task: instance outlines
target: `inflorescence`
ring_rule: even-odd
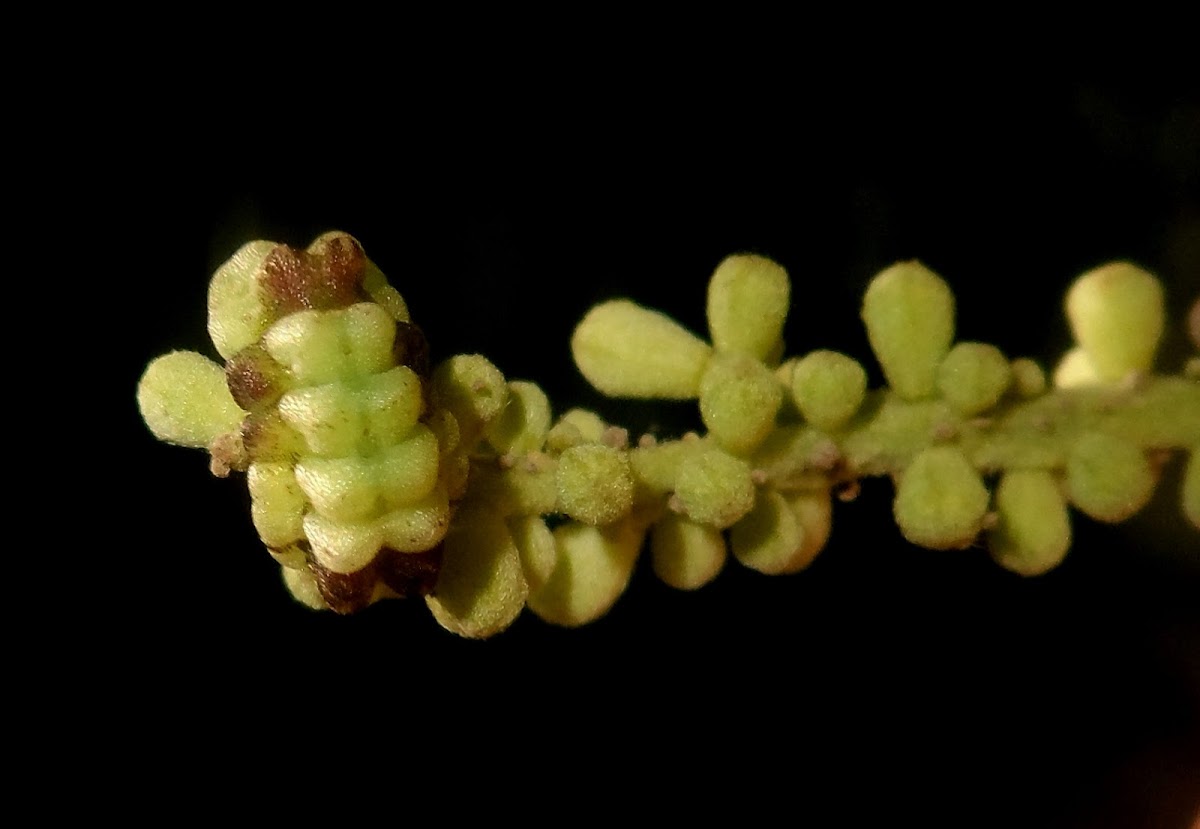
[[[545,393],[533,382],[508,380],[484,355],[458,355],[431,367],[426,342],[403,300],[352,236],[333,231],[302,250],[263,241],[248,243],[214,274],[208,295],[209,332],[225,367],[191,351],[166,354],[149,364],[136,393],[143,418],[158,439],[209,450],[213,474],[247,473],[254,526],[298,601],[348,614],[385,598],[422,595],[439,623],[464,637],[488,637],[508,627],[526,606],[548,622],[575,627],[603,616],[626,588],[640,552],[648,546],[657,577],[680,590],[698,589],[718,575],[730,554],[745,566],[767,574],[798,573],[810,564],[829,538],[834,498],[849,499],[863,477],[889,475],[895,482],[894,518],[906,540],[931,549],[965,549],[982,539],[998,565],[1024,575],[1042,574],[1062,562],[1072,539],[1068,503],[1100,522],[1124,521],[1148,503],[1169,453],[1187,452],[1181,502],[1190,522],[1200,528],[1200,357],[1193,357],[1177,376],[1151,373],[1165,317],[1161,284],[1131,263],[1112,263],[1079,277],[1067,295],[1066,310],[1077,343],[1048,378],[1032,359],[1010,359],[992,344],[955,341],[955,301],[945,281],[918,262],[900,262],[876,276],[866,292],[861,315],[888,386],[869,391],[864,366],[845,354],[822,350],[784,359],[781,335],[790,300],[790,280],[781,265],[757,255],[732,255],[718,266],[708,286],[709,343],[657,312],[623,299],[599,304],[580,321],[570,343],[576,364],[592,386],[613,397],[697,400],[706,432],[666,441],[647,434],[631,445],[627,432],[580,408],[554,417]],[[1200,299],[1188,315],[1190,340],[1200,350]]]

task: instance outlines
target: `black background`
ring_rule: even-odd
[[[176,347],[209,352],[204,315],[207,276],[243,242],[262,237],[301,246],[328,228],[352,232],[406,298],[438,358],[479,350],[511,377],[540,382],[558,411],[583,404],[632,429],[677,433],[699,422],[690,407],[607,402],[585,387],[566,348],[573,325],[596,300],[628,295],[703,333],[705,279],[726,253],[753,250],[781,261],[794,279],[788,354],[833,347],[871,362],[857,307],[870,275],[899,259],[918,257],[949,280],[959,300],[959,334],[1052,364],[1069,343],[1060,297],[1074,275],[1113,258],[1130,258],[1162,275],[1174,317],[1163,363],[1182,364],[1182,313],[1200,289],[1200,96],[1195,82],[970,84],[969,91],[932,95],[918,83],[878,77],[865,89],[827,91],[818,83],[760,97],[752,85],[696,89],[660,76],[632,95],[599,79],[544,86],[484,75],[470,88],[433,96],[415,82],[375,99],[252,88],[141,123],[111,177],[126,189],[139,252],[116,292],[130,318],[120,321],[121,444],[133,476],[119,494],[127,564],[105,569],[107,607],[124,629],[105,655],[129,666],[133,699],[186,698],[189,716],[160,715],[200,740],[213,712],[230,706],[299,725],[317,755],[354,757],[380,733],[417,753],[439,744],[469,767],[523,763],[573,768],[611,756],[612,775],[672,797],[657,781],[681,771],[692,802],[709,789],[764,808],[802,790],[804,808],[847,786],[852,799],[833,801],[847,821],[870,803],[893,816],[971,815],[963,825],[1186,826],[1200,804],[1200,535],[1179,517],[1177,463],[1143,516],[1114,529],[1074,515],[1075,544],[1063,567],[1027,581],[994,567],[982,549],[934,553],[905,544],[890,518],[890,484],[868,481],[858,502],[836,506],[832,540],[808,573],[769,579],[730,563],[716,582],[691,595],[666,589],[640,561],[629,589],[605,618],[581,630],[556,630],[527,613],[496,639],[470,643],[441,630],[419,601],[385,603],[351,619],[309,612],[291,601],[251,525],[244,479],[211,479],[205,455],[155,443],[137,416],[133,390],[146,361]]]

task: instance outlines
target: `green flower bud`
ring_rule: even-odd
[[[782,399],[782,390],[772,372],[761,363],[742,354],[717,353],[710,361],[701,381],[699,402],[702,419],[714,438],[727,450],[736,454],[747,454],[753,451],[772,430]]]
[[[910,542],[932,549],[965,548],[971,544],[979,533],[988,507],[989,495],[979,475],[958,446],[935,446],[924,450],[916,457],[900,479],[894,504],[894,515],[903,534]]]
[[[195,352],[177,351],[157,358],[148,365],[138,385],[137,400],[142,417],[153,434],[160,440],[188,447],[207,448],[218,436],[235,431],[245,416],[245,412],[237,406],[226,384],[224,371],[216,363]]]
[[[992,558],[1006,569],[1025,576],[1040,575],[1058,566],[1064,558],[1070,545],[1071,531],[1066,502],[1058,482],[1050,472],[1043,470],[1013,470],[1003,476],[996,493],[997,526],[988,532],[988,543]]]
[[[1191,451],[1186,467],[1182,489],[1182,501],[1184,514],[1191,522],[1195,526],[1200,530],[1200,448],[1195,448]]]
[[[1008,361],[1000,350],[992,345],[974,342],[962,342],[955,345],[941,362],[937,376],[937,386],[942,397],[963,415],[970,416],[983,413],[997,404],[1011,383],[1012,377]]]
[[[489,424],[486,431],[489,443],[499,452],[520,455],[542,448],[550,427],[551,415],[549,402],[545,394],[536,384],[523,381],[513,381],[508,384],[508,401],[502,414]]]
[[[565,513],[586,524],[595,525],[608,524],[629,513],[632,507],[634,487],[627,454],[602,444],[584,444],[566,450],[560,457],[556,476],[560,508]]]
[[[860,408],[866,392],[867,378],[864,368],[855,360],[843,354],[827,350],[818,350],[808,354],[794,365],[790,387],[797,406],[805,419],[819,429],[832,430],[844,425]]]
[[[722,529],[732,526],[753,508],[757,492],[751,477],[751,469],[747,463],[713,447],[685,457],[679,467],[675,488],[675,494],[687,515],[694,522]]]
[[[256,341],[274,320],[274,315],[261,295],[257,277],[258,272],[266,258],[277,245],[267,241],[254,241],[242,246],[214,274],[210,282],[208,296],[208,332],[219,354],[226,360]]]
[[[571,627],[588,623],[605,614],[626,588],[645,535],[643,529],[630,519],[602,527],[598,527],[571,522],[558,527],[553,531],[558,558],[549,581],[539,590],[530,595],[528,605],[540,617],[550,623]]]
[[[681,516],[667,513],[651,530],[650,545],[654,571],[662,581],[672,587],[682,590],[694,590],[713,580],[723,568],[727,556],[726,544],[721,532],[711,527],[695,523]]]
[[[937,370],[954,337],[955,313],[954,297],[946,283],[938,276],[917,261],[895,264],[872,279],[865,295],[862,313],[871,345],[892,388],[904,399],[915,400],[930,396],[935,390]]]
[[[546,448],[554,452],[560,452],[582,443],[600,443],[607,425],[594,411],[577,408],[565,412],[548,432],[545,443]]]
[[[694,399],[699,393],[700,379],[711,353],[710,347],[666,315],[644,308],[628,300],[615,300],[593,307],[575,329],[571,342],[572,353],[576,364],[587,380],[604,394],[615,397],[676,399]]]
[[[742,254],[727,257],[715,270],[708,287],[707,310],[708,323],[714,346],[721,352],[745,354],[761,362],[766,362],[780,343],[781,332],[789,309],[790,283],[786,270],[772,260],[759,256]]]
[[[785,572],[797,572],[809,566],[826,544],[831,533],[832,521],[832,496],[829,488],[812,491],[801,491],[784,496],[795,515],[803,533],[800,547],[796,550]]]
[[[1087,432],[1072,445],[1067,458],[1066,476],[1067,492],[1072,502],[1081,510],[1096,520],[1115,523],[1129,518],[1141,509],[1150,499],[1156,482],[1154,473],[1143,451],[1136,445],[1124,439],[1099,432]]]
[[[762,492],[753,509],[732,527],[730,533],[730,543],[734,556],[745,566],[766,574],[780,574],[790,570],[803,543],[804,532],[795,513],[782,495],[773,490],[767,489]]]
[[[1054,370],[1053,379],[1055,388],[1080,388],[1099,384],[1101,380],[1097,370],[1087,353],[1082,347],[1076,347],[1069,350],[1062,358]]]
[[[1132,372],[1144,372],[1150,370],[1163,329],[1165,313],[1162,286],[1153,275],[1127,262],[1115,262],[1081,275],[1069,290],[1066,299],[1066,311],[1077,342],[1085,349],[1102,382],[1116,382]]]
[[[484,509],[475,509],[456,515],[453,529],[446,536],[443,546],[443,559],[435,587],[425,600],[438,623],[451,632],[470,638],[486,638],[502,631],[511,625],[523,608],[529,593],[518,550],[502,517],[498,513]]]
[[[441,363],[433,372],[431,385],[433,398],[437,406],[450,410],[458,422],[463,435],[473,439],[489,423],[502,413],[507,403],[508,389],[503,375],[491,362],[481,355],[457,355]]]
[[[536,592],[549,580],[557,563],[557,552],[553,536],[544,519],[539,516],[519,516],[508,519],[508,526],[520,555],[523,571],[531,592]]]
[[[1041,395],[1046,390],[1046,378],[1045,373],[1041,366],[1032,359],[1024,358],[1019,358],[1012,361],[1009,366],[1012,377],[1013,386],[1019,396],[1023,398],[1033,398]]]

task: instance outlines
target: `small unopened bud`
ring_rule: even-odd
[[[700,384],[700,410],[703,421],[711,433],[721,445],[733,453],[743,455],[753,451],[772,430],[782,399],[782,390],[774,374],[761,363],[743,354],[728,354],[718,353],[709,363]]]
[[[988,492],[976,470],[972,467],[961,449],[953,446],[937,446],[922,451],[904,472],[899,484],[894,504],[894,515],[904,536],[913,543],[932,549],[964,548],[970,545],[978,534],[988,507]]]
[[[664,314],[647,309],[627,300],[615,300],[595,306],[577,326],[571,340],[572,353],[576,364],[590,384],[605,394],[613,397],[679,399],[694,399],[699,393],[700,380],[712,348]]]
[[[226,384],[224,370],[214,362],[196,352],[176,351],[157,358],[148,365],[138,385],[137,398],[142,417],[153,434],[161,440],[188,447],[207,448],[218,436],[236,429],[245,415],[235,402]]]
[[[995,406],[1008,388],[1012,379],[1010,368],[1007,360],[999,349],[989,344],[970,342],[962,342],[955,345],[946,356],[939,367],[937,377],[937,387],[943,398],[962,414],[970,416],[982,413]]]
[[[745,566],[766,574],[780,574],[788,571],[797,552],[803,546],[804,530],[785,498],[774,490],[764,490],[760,495],[753,510],[732,527],[730,533],[730,544],[735,557]]]
[[[708,583],[719,574],[727,558],[726,543],[720,531],[691,521],[684,517],[668,513],[656,523],[651,533],[650,544],[654,571],[664,583],[681,590],[694,590]]]
[[[786,269],[773,261],[759,255],[730,255],[718,266],[709,282],[707,304],[708,323],[714,346],[720,351],[743,353],[761,362],[769,362],[781,345],[780,336],[789,308],[790,284]]]
[[[675,494],[687,514],[693,521],[720,529],[728,528],[746,515],[754,506],[756,493],[749,464],[720,450],[712,449],[685,456],[679,467]]]
[[[436,584],[426,601],[436,620],[447,630],[468,638],[486,638],[507,628],[522,611],[529,592],[518,550],[504,520],[498,513],[484,509],[477,509],[456,516],[453,530],[447,534],[443,546],[443,557]]]
[[[1066,299],[1066,310],[1075,338],[1087,353],[1102,382],[1117,382],[1132,372],[1144,372],[1150,370],[1163,329],[1165,313],[1162,286],[1153,275],[1127,262],[1116,262],[1081,275],[1069,290]]]
[[[529,607],[542,619],[555,624],[572,627],[588,623],[604,615],[625,590],[645,536],[644,531],[632,521],[622,521],[603,528],[571,522],[557,527],[553,533],[559,559],[548,582],[529,596]]]
[[[1066,501],[1054,476],[1046,470],[1015,470],[1004,474],[996,493],[997,526],[987,534],[992,559],[1005,568],[1025,576],[1040,575],[1056,567],[1064,558],[1070,545],[1071,531]]]
[[[954,337],[955,309],[953,294],[942,279],[919,262],[913,261],[895,265],[878,274],[871,282],[865,295],[862,313],[871,345],[892,388],[904,399],[915,400],[932,395],[935,389],[937,370]]]
[[[583,444],[566,450],[560,457],[556,475],[559,508],[570,516],[586,524],[595,525],[608,524],[627,514],[632,509],[634,486],[627,453],[601,444]]]
[[[1078,508],[1096,520],[1114,523],[1127,519],[1140,510],[1150,499],[1157,478],[1143,451],[1133,443],[1118,437],[1100,432],[1088,432],[1081,436],[1071,448],[1067,458],[1066,479],[1069,497]]]
[[[820,350],[810,353],[796,363],[792,372],[791,386],[796,404],[805,419],[819,429],[827,430],[839,428],[857,412],[865,396],[867,377],[863,366],[852,358],[834,351]]]

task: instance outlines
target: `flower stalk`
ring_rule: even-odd
[[[151,362],[138,387],[138,404],[151,431],[163,441],[209,450],[214,474],[247,473],[255,528],[299,602],[348,614],[390,597],[423,596],[438,623],[463,637],[484,638],[505,630],[526,607],[553,625],[577,626],[604,616],[624,591],[645,548],[658,577],[677,589],[694,590],[716,578],[729,559],[766,574],[796,573],[811,564],[831,535],[834,498],[848,499],[863,478],[886,475],[896,483],[894,518],[909,542],[939,550],[985,545],[999,566],[1030,577],[1057,567],[1070,548],[1070,505],[1100,521],[1125,521],[1149,501],[1165,456],[1187,452],[1181,508],[1200,528],[1200,383],[1191,367],[1176,375],[1154,373],[1154,356],[1166,322],[1161,287],[1153,276],[1128,263],[1114,263],[1080,277],[1067,295],[1066,310],[1077,344],[1054,371],[1054,384],[1032,359],[1010,359],[993,344],[955,341],[955,298],[945,281],[918,262],[899,263],[878,275],[867,289],[861,315],[888,386],[868,391],[864,366],[847,355],[822,350],[786,358],[782,332],[792,291],[783,267],[761,256],[733,255],[716,267],[708,291],[709,343],[658,312],[624,299],[603,303],[584,315],[570,342],[575,362],[588,381],[609,396],[696,401],[706,432],[674,438],[647,434],[636,441],[592,412],[574,408],[557,417],[536,383],[508,379],[483,355],[459,355],[430,367],[427,346],[402,297],[349,234],[329,232],[302,251],[262,241],[245,245],[212,277],[208,328],[225,367],[195,353],[175,352]],[[1199,350],[1198,302],[1187,322]]]

